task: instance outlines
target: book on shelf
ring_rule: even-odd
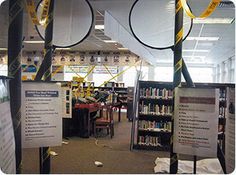
[[[141,103],[140,111],[142,111],[139,113],[143,114],[158,115],[172,115],[172,106],[168,105],[162,105],[150,103],[145,104],[143,100]]]
[[[138,127],[139,129],[148,131],[152,131],[161,132],[161,131],[166,132],[170,132],[171,130],[171,122],[163,121],[160,122],[154,121],[139,120]]]
[[[171,99],[173,96],[172,90],[169,90],[165,88],[162,89],[150,87],[148,88],[141,88],[140,91],[140,97],[143,98],[159,99]]]

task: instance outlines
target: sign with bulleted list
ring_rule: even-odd
[[[185,88],[178,88],[176,92],[175,100],[174,115],[174,137],[173,141],[174,147],[174,153],[193,155],[205,157],[217,157],[217,147],[218,127],[219,105],[219,90],[215,89],[207,89]]]
[[[27,82],[23,83],[22,90],[22,147],[25,148],[41,147],[52,146],[56,146],[61,145],[62,139],[62,109],[61,92],[60,85],[53,83],[41,83]]]

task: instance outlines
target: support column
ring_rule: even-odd
[[[170,146],[170,173],[172,174],[176,174],[178,169],[178,159],[177,154],[173,152],[173,145],[174,125],[174,99],[176,91],[175,90],[178,86],[179,88],[181,84],[181,80],[182,64],[182,49],[183,29],[183,10],[181,2],[181,0],[175,0],[175,38],[174,57],[174,69],[173,88],[173,106],[172,125],[171,135]]]
[[[53,47],[52,43],[53,35],[53,14],[54,4],[54,0],[51,0],[50,2],[48,16],[46,24],[45,33],[44,53],[44,59],[36,76],[35,79],[37,81],[43,80],[44,81],[51,81],[51,76],[52,70],[51,72],[52,59],[52,55]],[[42,147],[40,148],[39,148],[40,168],[40,174],[50,174],[50,148],[48,147]]]
[[[9,18],[8,41],[8,76],[14,78],[9,82],[10,94],[10,99],[11,111],[13,123],[15,139],[16,157],[16,172],[17,174],[21,173],[22,150],[21,145],[21,54],[22,42],[23,20],[23,0],[10,0],[9,3]]]

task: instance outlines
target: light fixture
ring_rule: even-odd
[[[56,50],[71,50],[71,48],[56,48]]]
[[[193,19],[193,23],[196,24],[231,24],[234,20],[234,18],[207,18],[203,19],[195,18],[197,19]]]
[[[183,52],[202,52],[207,53],[211,51],[209,50],[199,49],[197,50],[187,49],[183,49]]]
[[[111,40],[102,40],[106,43],[117,43],[117,41]]]
[[[95,29],[103,30],[104,29],[104,25],[95,25]]]
[[[196,55],[192,56],[191,55],[189,56],[183,56],[183,58],[193,58],[191,59],[198,58],[203,59],[207,57],[205,56],[194,56]]]
[[[4,1],[6,0],[0,0],[0,6]]]
[[[118,50],[130,50],[127,48],[118,48]]]
[[[7,48],[0,48],[0,51],[7,51]]]
[[[36,41],[32,40],[33,41],[29,40],[25,40],[27,41],[24,41],[24,43],[31,44],[41,44],[45,42],[41,40],[40,41],[34,40]]]
[[[186,40],[191,41],[195,41],[193,40],[198,41],[218,41],[219,39],[219,37],[187,37]]]

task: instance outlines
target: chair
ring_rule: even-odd
[[[114,135],[114,124],[113,115],[112,106],[110,105],[105,105],[105,107],[104,105],[100,111],[100,118],[96,118],[94,122],[94,136],[97,137],[97,129],[107,129],[107,134],[110,134],[111,139]]]

